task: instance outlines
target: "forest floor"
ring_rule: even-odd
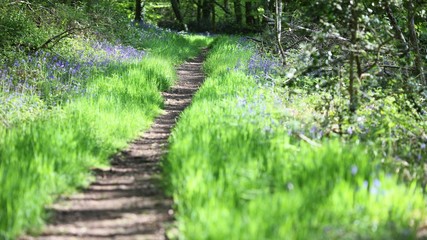
[[[193,96],[204,80],[202,66],[206,53],[204,49],[201,55],[182,64],[178,69],[179,81],[168,91],[163,93],[165,103],[163,112],[154,122],[151,128],[130,144],[127,149],[113,157],[110,169],[94,169],[96,179],[88,188],[77,194],[61,199],[49,209],[52,215],[51,220],[42,233],[38,237],[25,236],[20,239],[156,239],[166,239],[165,227],[173,220],[172,200],[165,195],[160,183],[160,168],[159,163],[162,156],[167,151],[168,139],[180,113],[190,104]]]

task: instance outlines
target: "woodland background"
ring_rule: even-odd
[[[178,214],[177,225],[183,237],[191,239],[223,239],[230,236],[246,239],[282,239],[287,236],[303,239],[413,239],[425,236],[425,195],[427,183],[427,2],[422,0],[394,0],[390,1],[348,0],[291,1],[287,0],[172,0],[168,1],[140,0],[97,0],[89,1],[67,0],[0,0],[0,239],[12,239],[26,231],[38,231],[47,217],[43,208],[59,197],[89,183],[91,167],[108,164],[108,159],[151,123],[163,105],[161,93],[176,81],[175,67],[185,60],[198,54],[201,48],[209,47],[210,52],[204,66],[207,79],[190,109],[180,121],[171,139],[171,151],[162,164],[169,194],[174,196]]]

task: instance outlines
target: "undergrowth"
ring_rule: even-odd
[[[175,66],[184,60],[198,54],[200,48],[207,45],[208,38],[193,36],[184,36],[154,28],[142,29],[133,28],[128,34],[134,37],[127,39],[132,46],[81,36],[69,39],[57,46],[56,51],[39,51],[33,54],[24,55],[18,52],[14,55],[16,60],[5,60],[0,76],[2,81],[0,88],[0,118],[0,239],[13,239],[24,231],[36,233],[40,230],[46,218],[45,207],[56,199],[59,195],[71,193],[77,188],[87,185],[91,179],[91,168],[108,165],[109,157],[123,147],[140,132],[148,127],[163,105],[161,92],[169,88],[176,80]]]
[[[425,216],[425,203],[422,192],[415,182],[405,184],[400,182],[396,176],[386,170],[381,163],[381,158],[373,147],[361,142],[350,142],[333,135],[328,138],[311,136],[302,121],[304,113],[304,101],[287,101],[279,90],[250,75],[250,60],[254,49],[233,38],[219,38],[214,44],[204,66],[208,76],[205,83],[196,95],[190,108],[185,110],[172,134],[169,153],[162,163],[169,194],[174,198],[177,212],[176,219],[181,239],[415,239],[417,227]]]

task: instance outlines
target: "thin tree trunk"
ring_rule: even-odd
[[[178,0],[171,0],[171,4],[176,18],[177,18],[178,21],[181,26],[181,27],[185,27],[184,26],[183,18],[180,11],[180,5]]]
[[[355,63],[360,65],[360,62],[358,62],[357,41],[358,21],[358,17],[355,7],[356,9],[357,4],[355,1],[351,7],[351,15],[350,24],[351,38],[350,61],[349,66],[350,64],[349,75],[349,93],[350,97],[349,108],[351,114],[353,114],[357,109],[357,89],[355,85],[355,82],[356,78],[354,70],[355,66]],[[362,71],[358,68],[361,66],[357,66],[359,71]]]
[[[275,0],[275,10],[276,16],[275,20],[276,30],[276,40],[278,47],[281,60],[283,65],[287,64],[286,63],[284,50],[281,43],[282,21],[281,23],[282,17],[282,11],[283,7],[282,2],[281,0]]]
[[[211,27],[211,12],[212,8],[210,0],[205,0],[203,1],[202,10],[202,23],[204,26]]]
[[[411,60],[409,48],[409,46],[401,29],[399,25],[397,20],[394,15],[391,7],[388,1],[384,1],[384,5],[386,12],[388,18],[394,32],[394,37],[399,43],[399,48],[403,55],[402,56],[405,60],[405,65],[401,66],[404,70],[403,71],[404,78],[408,78],[409,76],[409,71],[408,71]],[[406,83],[405,86],[409,86]]]
[[[272,0],[267,0],[268,2],[269,9],[271,13],[275,12],[275,7],[276,5],[275,4],[276,2]]]
[[[349,66],[350,64],[349,77],[349,89],[350,101],[349,105],[350,113],[354,113],[356,110],[356,103],[355,88],[354,84],[355,80],[354,71],[354,62],[355,58],[354,53],[355,52],[351,51],[350,56],[350,61]]]
[[[142,20],[141,15],[142,17],[142,1],[140,0],[135,0],[135,11],[134,22],[136,23],[140,23]]]
[[[408,44],[400,27],[397,20],[394,16],[393,12],[388,2],[389,1],[384,1],[384,5],[386,12],[388,18],[394,32],[394,38],[400,43],[400,47],[404,54],[407,59],[408,61],[409,59],[409,48]]]
[[[245,9],[246,21],[246,25],[251,26],[253,26],[255,22],[255,18],[254,18],[252,10],[253,10],[252,2],[250,1],[246,1],[245,4]]]
[[[216,15],[215,8],[215,4],[211,4],[212,9],[211,10],[212,18],[211,22],[212,20],[212,31],[215,32],[216,30]]]
[[[224,0],[224,7],[225,11],[224,9],[225,12],[230,12],[229,4],[229,0]]]
[[[197,5],[197,24],[200,24],[201,20],[202,4],[202,0],[198,0]]]
[[[422,55],[421,57],[419,46],[417,34],[415,27],[415,8],[414,3],[412,0],[408,0],[407,5],[407,25],[409,32],[410,48],[414,55],[415,59],[415,75],[419,78],[421,83],[425,85],[427,85],[424,74],[423,64]]]
[[[242,16],[241,0],[234,0],[234,8],[236,24],[240,26],[242,24],[242,20],[243,14]]]
[[[409,45],[396,19],[390,6],[388,1],[384,1],[384,5],[386,12],[388,18],[394,32],[394,37],[400,44],[399,48],[400,48],[402,52],[405,59],[405,66],[402,66],[404,78],[408,79],[410,75],[408,70],[411,63],[411,54]],[[414,92],[412,85],[408,84],[408,82],[404,82],[403,86],[407,97],[419,114],[422,112],[422,106],[421,108],[413,96]]]
[[[406,51],[408,48],[407,42],[398,23],[396,18],[395,18],[392,10],[388,2],[389,1],[384,1],[384,5],[386,12],[388,18],[394,32],[394,35],[395,39],[399,41],[405,48]]]

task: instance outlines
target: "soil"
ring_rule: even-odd
[[[167,150],[168,139],[175,124],[180,114],[190,103],[193,96],[204,80],[202,65],[206,52],[204,49],[201,55],[182,64],[178,69],[179,80],[175,86],[163,94],[165,101],[164,112],[156,119],[151,128],[130,144],[127,149],[118,154],[113,158],[110,169],[94,170],[96,179],[88,188],[77,194],[62,199],[49,208],[52,214],[51,220],[39,236],[25,236],[20,239],[53,239],[57,240],[78,239],[166,239],[166,226],[170,225],[173,220],[172,199],[165,196],[159,180],[161,170],[159,164],[160,159]]]

